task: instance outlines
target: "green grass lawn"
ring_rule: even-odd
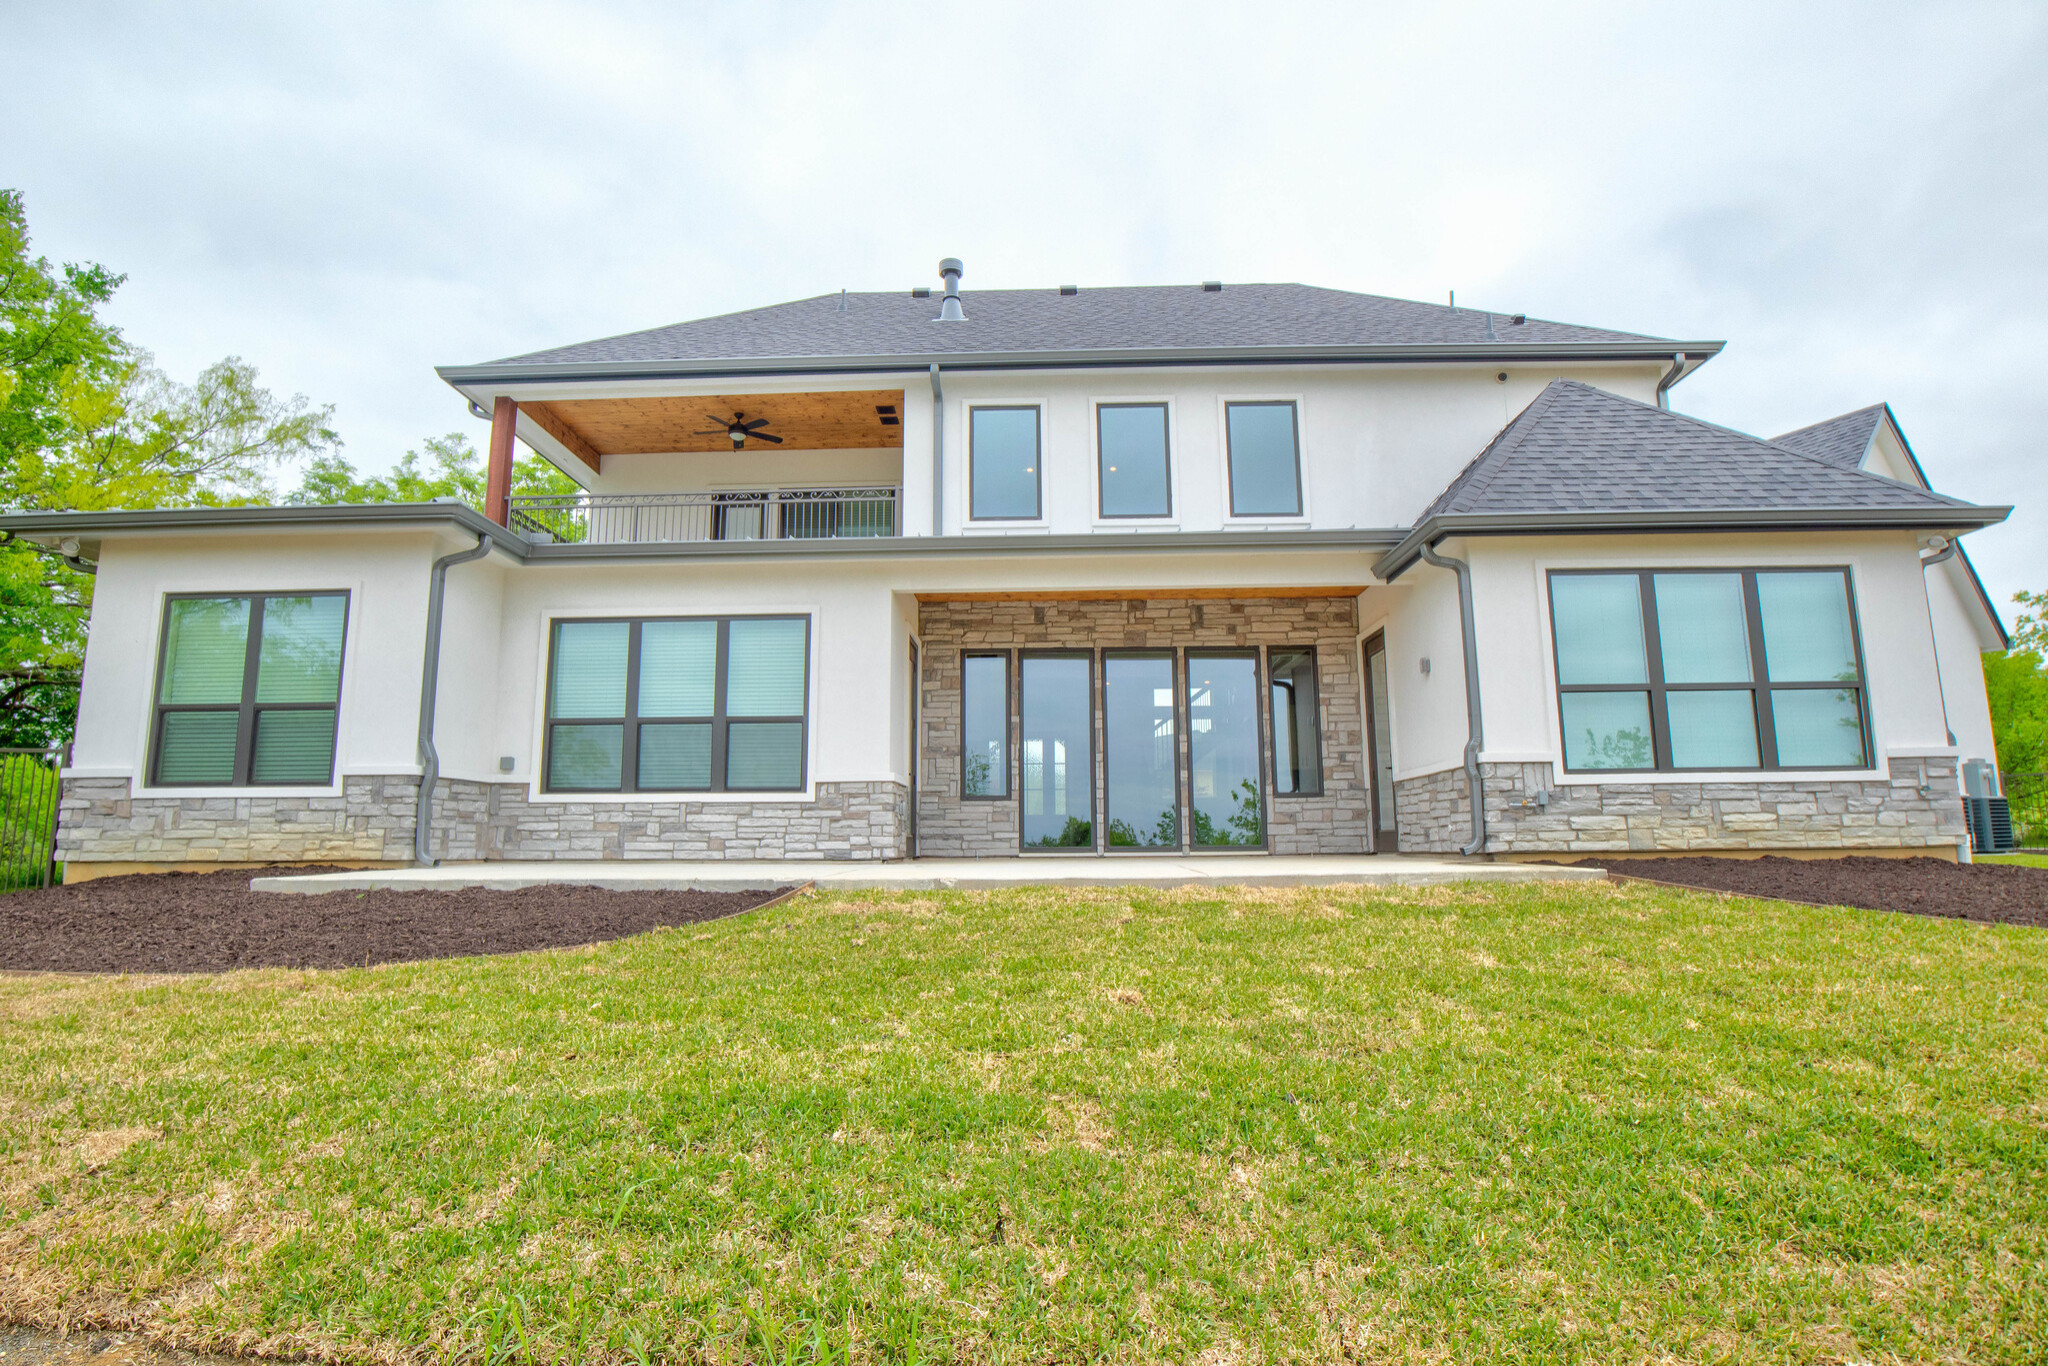
[[[200,978],[0,978],[0,1318],[147,1327],[179,1341],[358,1360],[1067,1361],[2039,1361],[2048,1346],[2048,932],[1582,883],[1396,891],[1035,891],[948,895],[811,895],[762,913],[581,950],[325,973],[269,970]]]
[[[2014,864],[2024,866],[2048,868],[2048,855],[2029,853],[2013,853],[2000,855],[1975,855],[1973,861],[2000,864]]]

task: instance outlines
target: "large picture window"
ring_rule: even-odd
[[[1265,516],[1299,516],[1302,510],[1296,406],[1292,401],[1228,402],[1226,412],[1231,515],[1236,517]]]
[[[161,642],[152,747],[151,783],[161,786],[329,786],[333,779],[338,700],[349,595],[338,592],[181,596],[168,598]]]
[[[1032,406],[971,407],[969,466],[970,519],[978,520],[1035,520],[1041,516],[1039,408]]]
[[[1553,571],[1549,581],[1566,770],[1701,770],[1866,768],[1869,742],[1853,603],[1846,570],[1834,569]]]
[[[558,792],[794,791],[805,787],[809,621],[804,616],[575,620],[556,621],[551,633],[544,788]]]

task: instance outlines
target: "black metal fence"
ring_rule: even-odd
[[[0,892],[49,887],[58,875],[54,846],[60,789],[59,774],[68,754],[68,745],[40,749],[0,748]]]
[[[2020,849],[2038,851],[2048,850],[2048,773],[2000,773],[2001,789],[2009,807],[2015,846]]]

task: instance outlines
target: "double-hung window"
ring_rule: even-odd
[[[152,784],[162,786],[328,786],[333,780],[338,698],[349,595],[339,592],[175,596],[168,599],[161,646],[152,741]]]
[[[1830,569],[1689,570],[1607,572],[1552,571],[1549,581],[1566,770],[1765,770],[1866,768],[1870,747],[1853,601],[1846,570]]]
[[[1034,405],[974,407],[970,409],[969,492],[971,520],[1037,520],[1041,515],[1041,437],[1039,408]]]
[[[796,791],[805,787],[809,621],[803,616],[576,620],[557,620],[551,632],[544,788],[557,792]]]
[[[1226,419],[1231,516],[1299,516],[1302,508],[1296,405],[1291,400],[1226,403]]]

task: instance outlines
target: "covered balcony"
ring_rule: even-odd
[[[494,519],[532,539],[568,543],[609,544],[893,537],[902,534],[902,390],[843,391],[586,398],[499,396],[494,401],[487,509]],[[583,489],[567,495],[513,496],[510,491],[511,454],[515,436],[571,475]]]

